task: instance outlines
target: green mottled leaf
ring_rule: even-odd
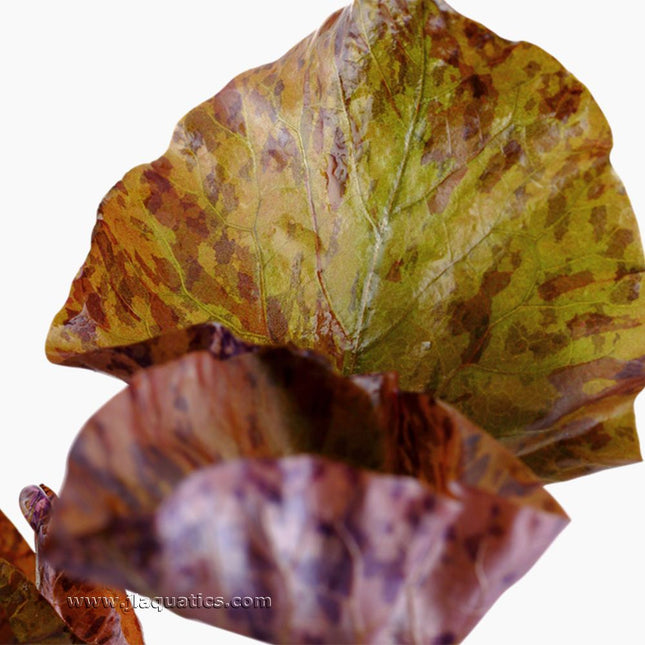
[[[113,188],[101,205],[89,255],[51,329],[47,355],[56,362],[97,367],[96,352],[206,322],[222,322],[246,342],[296,345],[323,353],[345,374],[397,370],[404,388],[432,392],[454,405],[513,449],[544,478],[560,479],[639,459],[631,402],[644,383],[643,255],[635,220],[624,190],[609,163],[612,134],[589,92],[546,52],[526,43],[510,43],[432,0],[358,0],[277,61],[243,74],[180,121],[168,151],[154,163],[134,168]]]
[[[128,387],[99,410],[82,429],[69,454],[66,482],[53,512],[46,554],[67,571],[169,600],[169,606],[180,614],[263,640],[280,643],[459,643],[500,595],[528,570],[568,521],[531,470],[451,407],[424,394],[399,391],[395,374],[343,377],[318,357],[304,351],[263,347],[222,360],[216,352],[198,351],[134,374]],[[237,596],[270,598],[272,604],[239,608],[223,605]],[[177,598],[220,596],[220,607],[177,605]]]
[[[2,643],[83,643],[73,633],[43,596],[39,592],[33,581],[29,580],[19,568],[0,558],[0,638]]]
[[[34,553],[10,520],[0,510],[0,643],[82,643],[65,623],[36,586],[36,558]]]

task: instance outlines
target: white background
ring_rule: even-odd
[[[16,503],[22,485],[44,482],[57,489],[62,481],[67,450],[81,424],[123,385],[104,375],[47,364],[42,346],[51,319],[64,302],[72,279],[88,251],[96,207],[106,191],[132,166],[157,158],[165,149],[175,123],[184,113],[216,92],[238,72],[274,59],[321,24],[330,12],[346,4],[341,0],[270,0],[143,2],[114,0],[102,3],[73,1],[44,2],[3,2],[0,10],[1,110],[2,144],[1,155],[2,315],[2,422],[0,506],[31,539]],[[528,575],[505,594],[466,641],[469,645],[616,644],[645,643],[645,467],[639,464],[550,487],[574,521]],[[611,122],[615,136],[614,165],[625,183],[642,224],[645,213],[644,167],[645,139],[642,117],[644,104],[642,11],[634,0],[542,0],[538,2],[455,0],[452,6],[508,38],[530,40],[551,52],[589,87]],[[242,643],[246,640],[164,612],[140,611],[148,643]],[[645,424],[642,398],[639,411],[641,438]]]

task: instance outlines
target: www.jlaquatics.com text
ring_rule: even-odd
[[[266,609],[271,607],[271,596],[234,596],[228,600],[222,596],[212,596],[199,593],[185,596],[159,596],[150,598],[142,596],[128,594],[127,597],[113,596],[67,596],[67,606],[74,608],[118,608],[125,612],[131,609],[151,609],[159,611],[166,609],[178,609],[197,608],[216,609],[241,608],[245,609],[252,608]]]

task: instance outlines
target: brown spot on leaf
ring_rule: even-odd
[[[386,276],[386,280],[393,282],[401,282],[401,267],[403,263],[403,259],[399,259],[392,263],[388,272]]]
[[[332,210],[336,211],[339,207],[346,190],[346,185],[348,177],[347,158],[347,148],[343,131],[338,126],[334,133],[334,139],[333,144],[329,153],[327,169],[325,174],[327,186],[327,193]]]
[[[86,301],[87,311],[95,322],[101,326],[106,325],[107,319],[102,307],[102,301],[100,297],[97,293],[90,293]]]
[[[246,301],[256,301],[259,297],[259,288],[252,277],[245,273],[239,272],[237,285],[240,296]]]
[[[235,86],[235,82],[233,81],[210,100],[210,105],[214,117],[226,125],[228,129],[234,132],[239,132],[242,136],[246,136],[246,128],[243,117],[242,99],[240,94]]]
[[[467,172],[467,167],[462,167],[449,175],[440,183],[427,201],[428,208],[431,213],[439,214],[445,211],[449,204],[454,191],[457,188]]]
[[[555,354],[564,348],[570,340],[569,335],[562,332],[549,332],[539,329],[530,332],[523,323],[517,322],[510,326],[505,342],[505,350],[512,356],[520,355],[528,351],[535,355],[535,359],[542,359],[548,356]]]
[[[605,234],[607,223],[607,209],[605,205],[597,206],[592,209],[589,220],[593,227],[595,241],[599,242]]]
[[[228,264],[232,258],[235,248],[235,242],[229,239],[225,228],[222,235],[213,246],[218,264]]]
[[[620,228],[611,235],[607,248],[607,256],[614,258],[622,258],[624,255],[627,248],[634,240],[634,234],[632,230]]]
[[[597,199],[603,195],[607,188],[606,184],[590,176],[588,177],[585,176],[585,181],[588,181],[590,184],[587,194],[588,199],[593,200]]]
[[[489,94],[492,83],[490,75],[482,76],[478,74],[473,74],[468,80],[472,94],[474,99],[479,99]]]
[[[567,322],[567,327],[570,329],[573,339],[590,336],[596,336],[613,330],[628,329],[637,327],[641,324],[638,320],[623,316],[612,317],[601,313],[592,312],[592,313],[577,315]]]
[[[609,297],[610,302],[617,304],[628,304],[637,300],[640,294],[641,283],[639,275],[629,275],[620,280],[611,293]]]
[[[175,310],[166,304],[158,295],[154,293],[150,295],[150,309],[153,318],[161,330],[175,327],[179,323],[179,318]]]
[[[518,163],[522,154],[522,149],[518,141],[514,139],[504,145],[502,152],[496,154],[490,159],[486,168],[479,177],[482,191],[488,192],[498,183],[508,170]]]
[[[154,170],[145,170],[142,176],[142,181],[145,180],[148,184],[150,193],[149,197],[145,200],[145,207],[153,214],[157,214],[164,203],[165,194],[171,191],[172,187],[168,179],[162,176]]]
[[[281,308],[280,301],[274,296],[267,298],[267,305],[266,309],[268,329],[271,339],[275,342],[281,342],[288,333],[288,324]]]
[[[534,78],[541,68],[541,64],[536,61],[530,61],[524,68],[525,74],[530,78]]]
[[[548,199],[548,213],[545,222],[545,226],[551,226],[560,219],[567,210],[567,197],[562,193],[557,193]]]
[[[585,287],[594,282],[594,275],[589,271],[584,271],[573,274],[557,276],[546,281],[538,289],[538,293],[543,300],[549,302],[568,292]]]
[[[155,264],[155,283],[157,283],[175,291],[181,289],[181,279],[176,269],[168,259],[160,257],[154,256],[153,260]]]
[[[466,363],[478,361],[488,342],[486,335],[492,309],[492,299],[510,284],[511,274],[491,269],[485,273],[478,292],[470,299],[456,303],[451,309],[450,321],[452,334],[457,335],[466,332],[470,337],[469,347],[462,353],[462,360]]]
[[[584,87],[578,82],[572,79],[564,71],[556,73],[555,77],[560,81],[560,88],[553,94],[547,95],[544,92],[541,108],[541,113],[547,115],[555,117],[557,120],[566,122],[570,116],[578,111],[584,90]],[[547,76],[545,79],[545,86],[548,87],[550,78]]]
[[[612,441],[612,436],[604,431],[604,423],[598,423],[590,430],[586,433],[585,437],[589,444],[591,450],[596,451],[601,450]]]

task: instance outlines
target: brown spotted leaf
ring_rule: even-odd
[[[185,609],[179,613],[244,634],[273,642],[455,642],[464,637],[498,596],[527,570],[568,521],[531,471],[497,442],[448,405],[423,394],[399,391],[395,374],[343,377],[317,356],[301,350],[263,347],[222,360],[207,351],[195,351],[169,363],[136,372],[125,389],[88,420],[70,451],[66,481],[53,513],[47,556],[67,571],[154,596],[182,597],[202,593],[204,597],[271,596],[271,607]]]
[[[52,506],[57,497],[47,486],[28,486],[21,492],[20,501],[22,511],[36,535],[37,580],[38,590],[52,606],[64,621],[83,642],[93,644],[109,643],[115,645],[143,645],[142,631],[131,603],[124,590],[119,590],[95,585],[71,577],[65,572],[52,566],[42,552],[47,538]]]
[[[28,580],[35,583],[36,578],[35,573],[35,556],[31,548],[13,524],[1,510],[0,513],[0,558],[6,561],[16,568],[19,569]]]
[[[506,41],[436,0],[357,0],[279,60],[240,75],[212,99],[195,108],[179,123],[167,152],[153,163],[133,169],[112,189],[101,204],[88,257],[49,333],[47,352],[52,361],[106,369],[106,350],[205,322],[223,323],[247,343],[290,344],[322,352],[345,374],[397,370],[405,389],[431,392],[454,405],[509,446],[546,479],[560,479],[640,459],[631,403],[644,382],[643,256],[635,219],[623,187],[610,166],[611,130],[586,88],[537,46]]]

